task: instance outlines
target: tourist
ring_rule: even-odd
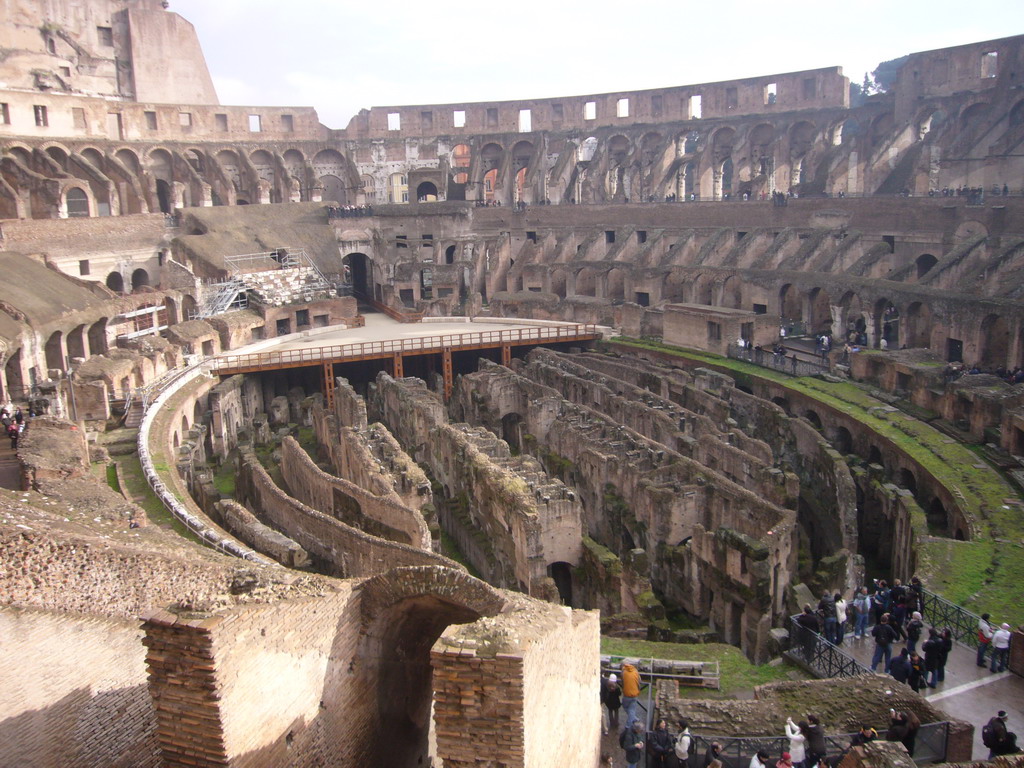
[[[662,718],[658,720],[656,728],[647,735],[647,752],[649,759],[647,763],[647,768],[675,768],[674,741],[668,730],[666,720]]]
[[[804,720],[795,725],[791,718],[787,718],[785,729],[786,735],[789,739],[789,752],[792,757],[792,762],[795,768],[804,768],[806,756],[806,747],[808,736],[808,723]]]
[[[817,715],[809,714],[807,716],[808,727],[806,736],[807,738],[806,768],[814,768],[825,758],[827,750],[824,730]]]
[[[866,637],[871,605],[870,597],[868,596],[866,587],[861,587],[857,592],[853,602],[854,617],[855,621],[854,634],[855,638],[862,639]]]
[[[752,757],[749,764],[749,768],[769,768],[769,764],[770,756],[768,752],[762,749],[761,749]]]
[[[985,658],[986,653],[990,648],[992,638],[995,630],[989,622],[990,614],[984,612],[980,618],[978,624],[977,637],[978,643],[976,661],[978,667],[983,667],[986,665]]]
[[[644,754],[645,738],[643,722],[639,720],[633,720],[630,726],[623,729],[619,739],[620,747],[623,748],[628,768],[637,768]]]
[[[840,593],[836,592],[834,596],[834,601],[836,613],[836,626],[834,643],[837,645],[842,645],[845,636],[848,616],[847,603]]]
[[[926,685],[927,670],[924,661],[916,651],[909,654],[909,673],[907,682],[912,689],[916,692],[920,692]]]
[[[880,622],[874,626],[871,632],[876,644],[871,667],[874,672],[884,656],[885,664],[885,670],[888,671],[892,653],[892,644],[901,638],[902,632],[890,623],[889,613],[884,613],[881,617]]]
[[[890,675],[897,681],[902,683],[909,684],[911,671],[910,652],[908,648],[904,647],[896,657],[892,659],[889,669]]]
[[[817,640],[817,635],[820,631],[820,622],[817,614],[815,614],[810,604],[805,604],[803,611],[796,620],[800,630],[801,642],[804,652],[804,656],[807,661],[812,660]]]
[[[623,662],[621,666],[622,680],[622,691],[621,704],[627,726],[637,719],[636,710],[640,693],[640,676],[636,667],[629,663]]]
[[[851,738],[851,747],[856,746],[861,746],[877,739],[878,737],[877,731],[871,726],[866,724],[862,724],[860,730]]]
[[[885,580],[875,580],[875,586],[876,590],[872,598],[872,605],[875,615],[875,621],[876,625],[880,623],[882,615],[888,612],[891,604],[890,590]]]
[[[928,674],[927,686],[931,688],[936,688],[938,677],[939,659],[941,655],[943,643],[941,638],[937,629],[933,627],[929,631],[929,637],[922,647],[925,655],[925,668]]]
[[[836,605],[833,597],[830,593],[825,593],[819,602],[817,607],[819,614],[823,619],[823,632],[825,639],[832,643],[835,643],[835,637],[837,621]]]
[[[605,711],[605,716],[602,720],[603,726],[603,733],[607,734],[610,728],[613,733],[619,732],[619,711],[621,704],[621,688],[615,673],[611,673],[602,683],[600,698]]]
[[[895,712],[891,709],[891,723],[886,735],[886,740],[892,742],[900,742],[905,746],[909,755],[913,756],[916,741],[916,737],[921,725],[919,718],[912,712]]]
[[[695,740],[689,729],[689,723],[685,720],[680,720],[678,724],[680,731],[676,738],[674,749],[675,754],[679,768],[694,768],[696,748]]]
[[[793,768],[794,765],[791,753],[789,752],[783,752],[780,759],[776,764],[776,768]]]
[[[703,764],[703,768],[713,768],[714,764],[717,763],[721,766],[721,761],[720,757],[721,753],[721,744],[716,741],[712,741],[705,754]]]
[[[907,647],[911,653],[917,649],[917,643],[920,638],[924,628],[924,624],[920,612],[914,612],[906,627]]]
[[[943,682],[945,678],[945,669],[953,644],[952,631],[947,627],[942,630],[940,634],[941,643],[942,643],[938,659],[937,678],[937,682]]]
[[[990,749],[988,759],[991,760],[997,756],[1017,753],[1016,741],[1017,737],[1015,733],[1008,731],[1006,724],[1007,714],[1004,710],[1000,710],[997,715],[990,719],[982,729],[982,742]]]
[[[1000,627],[993,633],[991,642],[992,652],[990,671],[994,673],[1004,672],[1007,668],[1011,633],[1009,623],[1002,623]]]

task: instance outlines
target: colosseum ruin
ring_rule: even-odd
[[[1024,616],[1024,217],[1024,35],[915,53],[896,60],[879,92],[866,94],[836,67],[666,88],[518,101],[371,107],[334,130],[310,108],[220,106],[193,25],[155,0],[8,0],[0,31],[0,399],[27,427],[0,458],[0,688],[0,764],[7,766],[432,766],[451,768],[597,767],[603,749],[598,691],[602,636],[732,644],[755,666],[791,657],[790,617],[824,592],[849,594],[873,578],[921,580],[964,617],[987,612],[1020,627]],[[885,713],[892,690],[862,682],[798,680],[722,706],[736,728],[783,727],[771,702],[853,686]],[[906,706],[949,727],[941,762],[969,762],[975,731],[907,690]],[[704,706],[657,687],[658,713],[693,716]],[[1010,671],[1024,675],[1024,632],[1014,631]],[[903,765],[908,757],[877,750],[863,765]],[[834,718],[856,731],[860,709]]]

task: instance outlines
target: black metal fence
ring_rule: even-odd
[[[923,601],[921,609],[922,617],[926,624],[942,629],[947,627],[951,630],[953,639],[966,646],[976,650],[978,643],[977,635],[980,616],[927,590],[922,590]]]
[[[703,764],[703,758],[712,742],[719,743],[721,750],[718,758],[725,768],[748,768],[751,758],[761,749],[770,755],[770,764],[779,759],[782,753],[789,750],[789,739],[784,736],[744,737],[705,737],[697,735],[693,738],[697,747],[694,762],[698,765]],[[944,762],[946,757],[949,722],[944,721],[934,723],[922,724],[916,738],[913,758],[918,764]],[[846,752],[854,733],[826,736],[827,758],[836,757]],[[885,726],[876,726],[881,738],[885,736]]]
[[[727,346],[727,357],[748,362],[764,367],[799,376],[809,376],[829,372],[830,368],[826,362],[813,362],[793,357],[792,351],[788,351],[784,354],[775,354],[772,350],[747,347],[741,348],[738,344],[732,343]]]
[[[865,674],[873,674],[872,670],[843,651],[820,634],[802,626],[797,621],[795,616],[790,618],[790,648],[788,653],[793,659],[807,668],[814,674],[821,678],[842,677],[853,677]]]

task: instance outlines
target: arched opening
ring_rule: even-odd
[[[469,577],[451,576],[433,575],[438,582],[464,581],[456,585],[443,583],[423,585],[415,582],[423,579],[407,577],[408,586],[382,575],[363,583],[362,598],[363,606],[373,606],[373,613],[364,612],[363,627],[355,656],[360,661],[352,672],[355,689],[366,692],[363,701],[363,743],[359,744],[366,766],[425,766],[429,761],[429,744],[432,704],[434,700],[431,648],[448,625],[468,623],[497,613],[503,605],[502,598],[484,584],[474,585]]]
[[[88,196],[85,191],[76,187],[72,187],[67,190],[65,198],[67,214],[69,218],[86,217],[90,216],[90,208]]]
[[[408,203],[408,176],[402,172],[391,173],[389,180],[389,199],[391,203],[395,204]]]
[[[5,393],[7,397],[13,399],[25,397],[23,374],[22,373],[22,357],[21,350],[19,347],[9,358],[5,365],[4,370],[7,388]]]
[[[166,181],[162,179],[157,179],[156,184],[156,188],[159,208],[161,212],[168,214],[172,213],[173,207],[173,196],[170,184]]]
[[[875,464],[880,466],[884,466],[883,458],[880,450],[877,446],[873,445],[869,448],[868,464]]]
[[[60,331],[55,331],[49,337],[45,345],[45,358],[47,369],[50,370],[56,369],[62,371],[66,370],[65,365],[63,345],[63,333]]]
[[[934,267],[938,260],[934,255],[926,253],[919,256],[915,261],[916,269],[916,278],[919,281]]]
[[[180,320],[178,313],[177,305],[174,299],[170,297],[164,299],[165,317],[165,324],[169,326],[177,324]]]
[[[858,295],[852,291],[844,294],[839,303],[844,315],[846,324],[845,331],[848,342],[864,345],[868,343],[866,332],[867,325],[865,319],[862,301]]]
[[[548,574],[554,582],[558,591],[559,596],[563,605],[571,606],[573,598],[572,579],[573,566],[569,563],[559,561],[548,566]]]
[[[138,268],[132,274],[132,290],[136,292],[139,288],[150,286],[150,281],[148,272],[144,269]]]
[[[780,290],[780,316],[784,322],[801,322],[803,319],[803,309],[801,297],[797,288],[791,284],[785,284]]]
[[[193,410],[193,424],[201,424],[203,420],[204,409],[202,408],[201,401],[197,400],[194,405]]]
[[[577,152],[577,161],[585,163],[590,162],[596,153],[598,147],[599,141],[596,137],[587,137],[580,145]]]
[[[821,431],[822,429],[822,422],[820,417],[814,410],[807,410],[804,415],[807,420],[813,425],[816,430]]]
[[[180,321],[185,321],[195,319],[198,315],[198,306],[194,297],[190,295],[187,295],[182,298],[181,309],[182,316]]]
[[[736,275],[731,275],[726,279],[722,285],[720,305],[727,308],[738,309],[742,308],[742,282]]]
[[[844,427],[839,427],[835,430],[832,442],[837,451],[845,456],[854,453],[853,439],[849,430]]]
[[[791,415],[790,405],[788,400],[777,396],[772,398],[772,403],[780,407],[787,415]]]
[[[489,202],[494,200],[497,186],[498,169],[492,169],[485,174],[483,178],[484,200]]]
[[[933,535],[937,535],[944,536],[948,535],[949,526],[950,522],[948,513],[945,507],[938,497],[934,497],[930,503],[926,511],[926,516],[929,532]],[[956,538],[962,539],[962,534]]]
[[[182,436],[187,435],[189,430],[189,426],[187,418],[185,415],[182,415],[180,428]]]
[[[438,191],[436,185],[433,183],[428,181],[424,181],[417,186],[416,194],[418,202],[435,202],[438,198]]]
[[[980,330],[979,357],[978,361],[982,368],[993,369],[1005,366],[1007,362],[1009,343],[1009,328],[1004,318],[995,314],[987,316],[983,321]]]
[[[502,429],[501,436],[503,440],[507,443],[514,454],[519,454],[522,450],[522,417],[519,413],[511,412],[502,417],[501,422]]]
[[[917,493],[917,482],[915,474],[909,468],[901,468],[899,472],[898,481],[898,485],[909,490],[915,497]]]
[[[89,355],[99,355],[106,354],[108,349],[107,338],[107,318],[101,318],[95,322],[89,327],[88,334]]]
[[[122,275],[118,272],[111,272],[107,277],[105,283],[108,289],[118,293],[124,293],[124,281]]]
[[[884,346],[890,349],[897,349],[900,343],[900,313],[890,300],[883,298],[876,302],[874,310],[875,332],[875,346],[880,347]],[[885,344],[880,343],[884,340]]]
[[[819,336],[823,334],[831,336],[834,332],[832,321],[831,298],[825,290],[820,288],[814,288],[809,293],[810,314],[808,330]]]
[[[449,245],[445,250],[445,264],[453,264],[455,260],[456,250],[456,245]]]
[[[341,178],[332,174],[328,174],[318,178],[318,185],[321,189],[321,199],[324,201],[335,202],[340,204],[344,204],[346,199],[344,184]]]
[[[343,264],[347,269],[352,290],[355,295],[373,299],[371,288],[369,281],[369,260],[366,254],[356,252],[346,255],[343,260]]]
[[[84,324],[78,326],[68,333],[66,341],[68,359],[83,358],[87,357],[86,350],[86,329]]]

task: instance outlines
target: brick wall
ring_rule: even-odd
[[[155,768],[160,765],[155,737],[156,719],[146,686],[146,675],[141,631],[135,621],[43,610],[2,607],[0,611],[0,638],[4,638],[0,662],[0,765],[40,768],[108,768],[112,766]]]

